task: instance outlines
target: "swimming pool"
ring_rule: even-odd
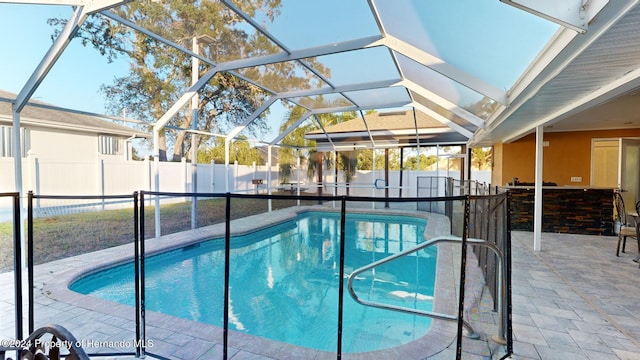
[[[339,213],[310,211],[300,214],[296,219],[249,234],[232,238],[229,323],[230,329],[296,345],[328,351],[336,351],[339,273],[339,228],[340,217]],[[217,239],[150,257],[145,262],[146,309],[221,327],[223,320],[224,241]],[[355,283],[355,289],[363,299],[431,311],[436,262],[436,248],[429,249],[379,267],[373,272],[364,273]],[[354,269],[424,241],[425,219],[405,216],[365,214],[347,214],[345,228],[345,275]],[[345,291],[343,317],[343,352],[365,352],[398,346],[422,337],[431,326],[428,318],[366,307],[354,302]],[[126,264],[83,277],[70,285],[72,291],[134,306],[134,291],[133,264]]]

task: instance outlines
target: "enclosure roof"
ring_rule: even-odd
[[[409,146],[413,147],[418,146],[456,144],[464,143],[465,139],[457,132],[419,111],[404,110],[400,111],[373,113],[334,125],[326,127],[324,131],[318,130],[307,133],[304,138],[316,141],[318,151],[331,151],[334,147],[339,149],[370,148]],[[437,138],[436,143],[431,139]]]
[[[159,132],[216,73],[230,73],[271,94],[267,101],[224,135],[231,139],[243,133],[244,129],[278,103],[299,105],[307,111],[301,119],[276,136],[257,140],[277,146],[297,126],[315,122],[314,136],[327,133],[317,114],[368,111],[381,112],[407,108],[446,127],[448,131],[420,123],[418,137],[425,135],[430,143],[459,143],[477,146],[515,140],[542,126],[551,131],[638,127],[638,112],[620,108],[622,103],[635,108],[633,101],[623,101],[624,96],[633,96],[640,85],[640,34],[637,30],[640,14],[637,1],[565,1],[560,12],[554,0],[529,1],[519,0],[483,0],[462,2],[410,0],[393,1],[365,0],[326,0],[322,2],[283,0],[277,9],[252,9],[242,0],[215,0],[199,2],[200,6],[211,6],[236,20],[227,24],[210,24],[211,34],[216,26],[226,26],[241,37],[227,40],[236,43],[236,51],[216,52],[216,48],[203,45],[204,55],[195,54],[169,25],[158,34],[146,28],[144,10],[127,19],[119,17],[113,10],[141,3],[149,11],[155,6],[168,6],[161,1],[71,0],[32,0],[24,3],[80,6],[69,22],[79,28],[88,15],[103,16],[131,27],[149,38],[198,58],[208,66],[208,71],[172,105],[166,114],[156,121],[154,131]],[[73,36],[73,27],[67,37],[52,47],[53,56],[46,57],[15,100],[19,109],[33,93]],[[371,131],[377,118],[364,116],[370,144],[380,145],[391,139],[383,132]],[[606,123],[593,109],[608,106],[610,116]],[[509,5],[528,4],[538,7],[528,12]],[[389,130],[397,128],[393,120],[382,126]],[[286,76],[281,75],[281,68],[289,69]],[[209,34],[193,34],[194,38]]]
[[[403,110],[405,111],[384,112],[368,114],[362,117],[333,125],[325,128],[327,134],[332,134],[356,131],[368,131],[397,130],[412,130],[415,134],[417,129],[438,128],[447,128],[443,124],[419,112],[415,113],[415,119],[413,111]],[[319,129],[308,133],[309,136],[323,134],[325,133]]]

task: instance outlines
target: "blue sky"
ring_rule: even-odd
[[[72,12],[70,6],[57,6],[0,4],[0,34],[2,34],[0,46],[3,54],[0,58],[0,88],[15,93],[20,91],[52,44],[51,35],[54,29],[46,23],[47,19],[54,17],[69,18]],[[85,48],[78,42],[72,42],[35,93],[34,98],[59,106],[100,113],[104,113],[104,101],[98,90],[101,84],[111,82],[113,78],[127,73],[128,64],[124,61],[108,64],[106,58],[101,56],[91,48]]]

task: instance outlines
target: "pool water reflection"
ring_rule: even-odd
[[[339,243],[340,217],[338,213],[309,211],[299,215],[297,219],[231,239],[229,328],[235,330],[296,345],[334,352],[337,346],[338,286],[346,286],[346,280],[339,280],[340,247]],[[224,241],[219,238],[147,258],[145,264],[146,309],[218,326],[223,325],[224,287]],[[355,289],[363,299],[431,311],[436,262],[436,247],[390,262],[362,275],[355,283]],[[424,241],[425,218],[367,214],[347,214],[345,226],[345,275],[355,269]],[[345,290],[343,320],[343,352],[364,352],[397,346],[423,337],[430,325],[430,319],[418,316],[365,307],[354,302]],[[134,287],[133,264],[126,264],[83,277],[71,285],[73,291],[134,306]]]

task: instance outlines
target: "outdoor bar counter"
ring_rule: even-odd
[[[549,232],[597,235],[614,235],[613,226],[613,188],[600,188],[565,186],[542,186],[543,198],[543,211],[542,232]],[[534,203],[534,186],[506,186],[512,195],[511,210],[511,226],[513,230],[533,231]]]

